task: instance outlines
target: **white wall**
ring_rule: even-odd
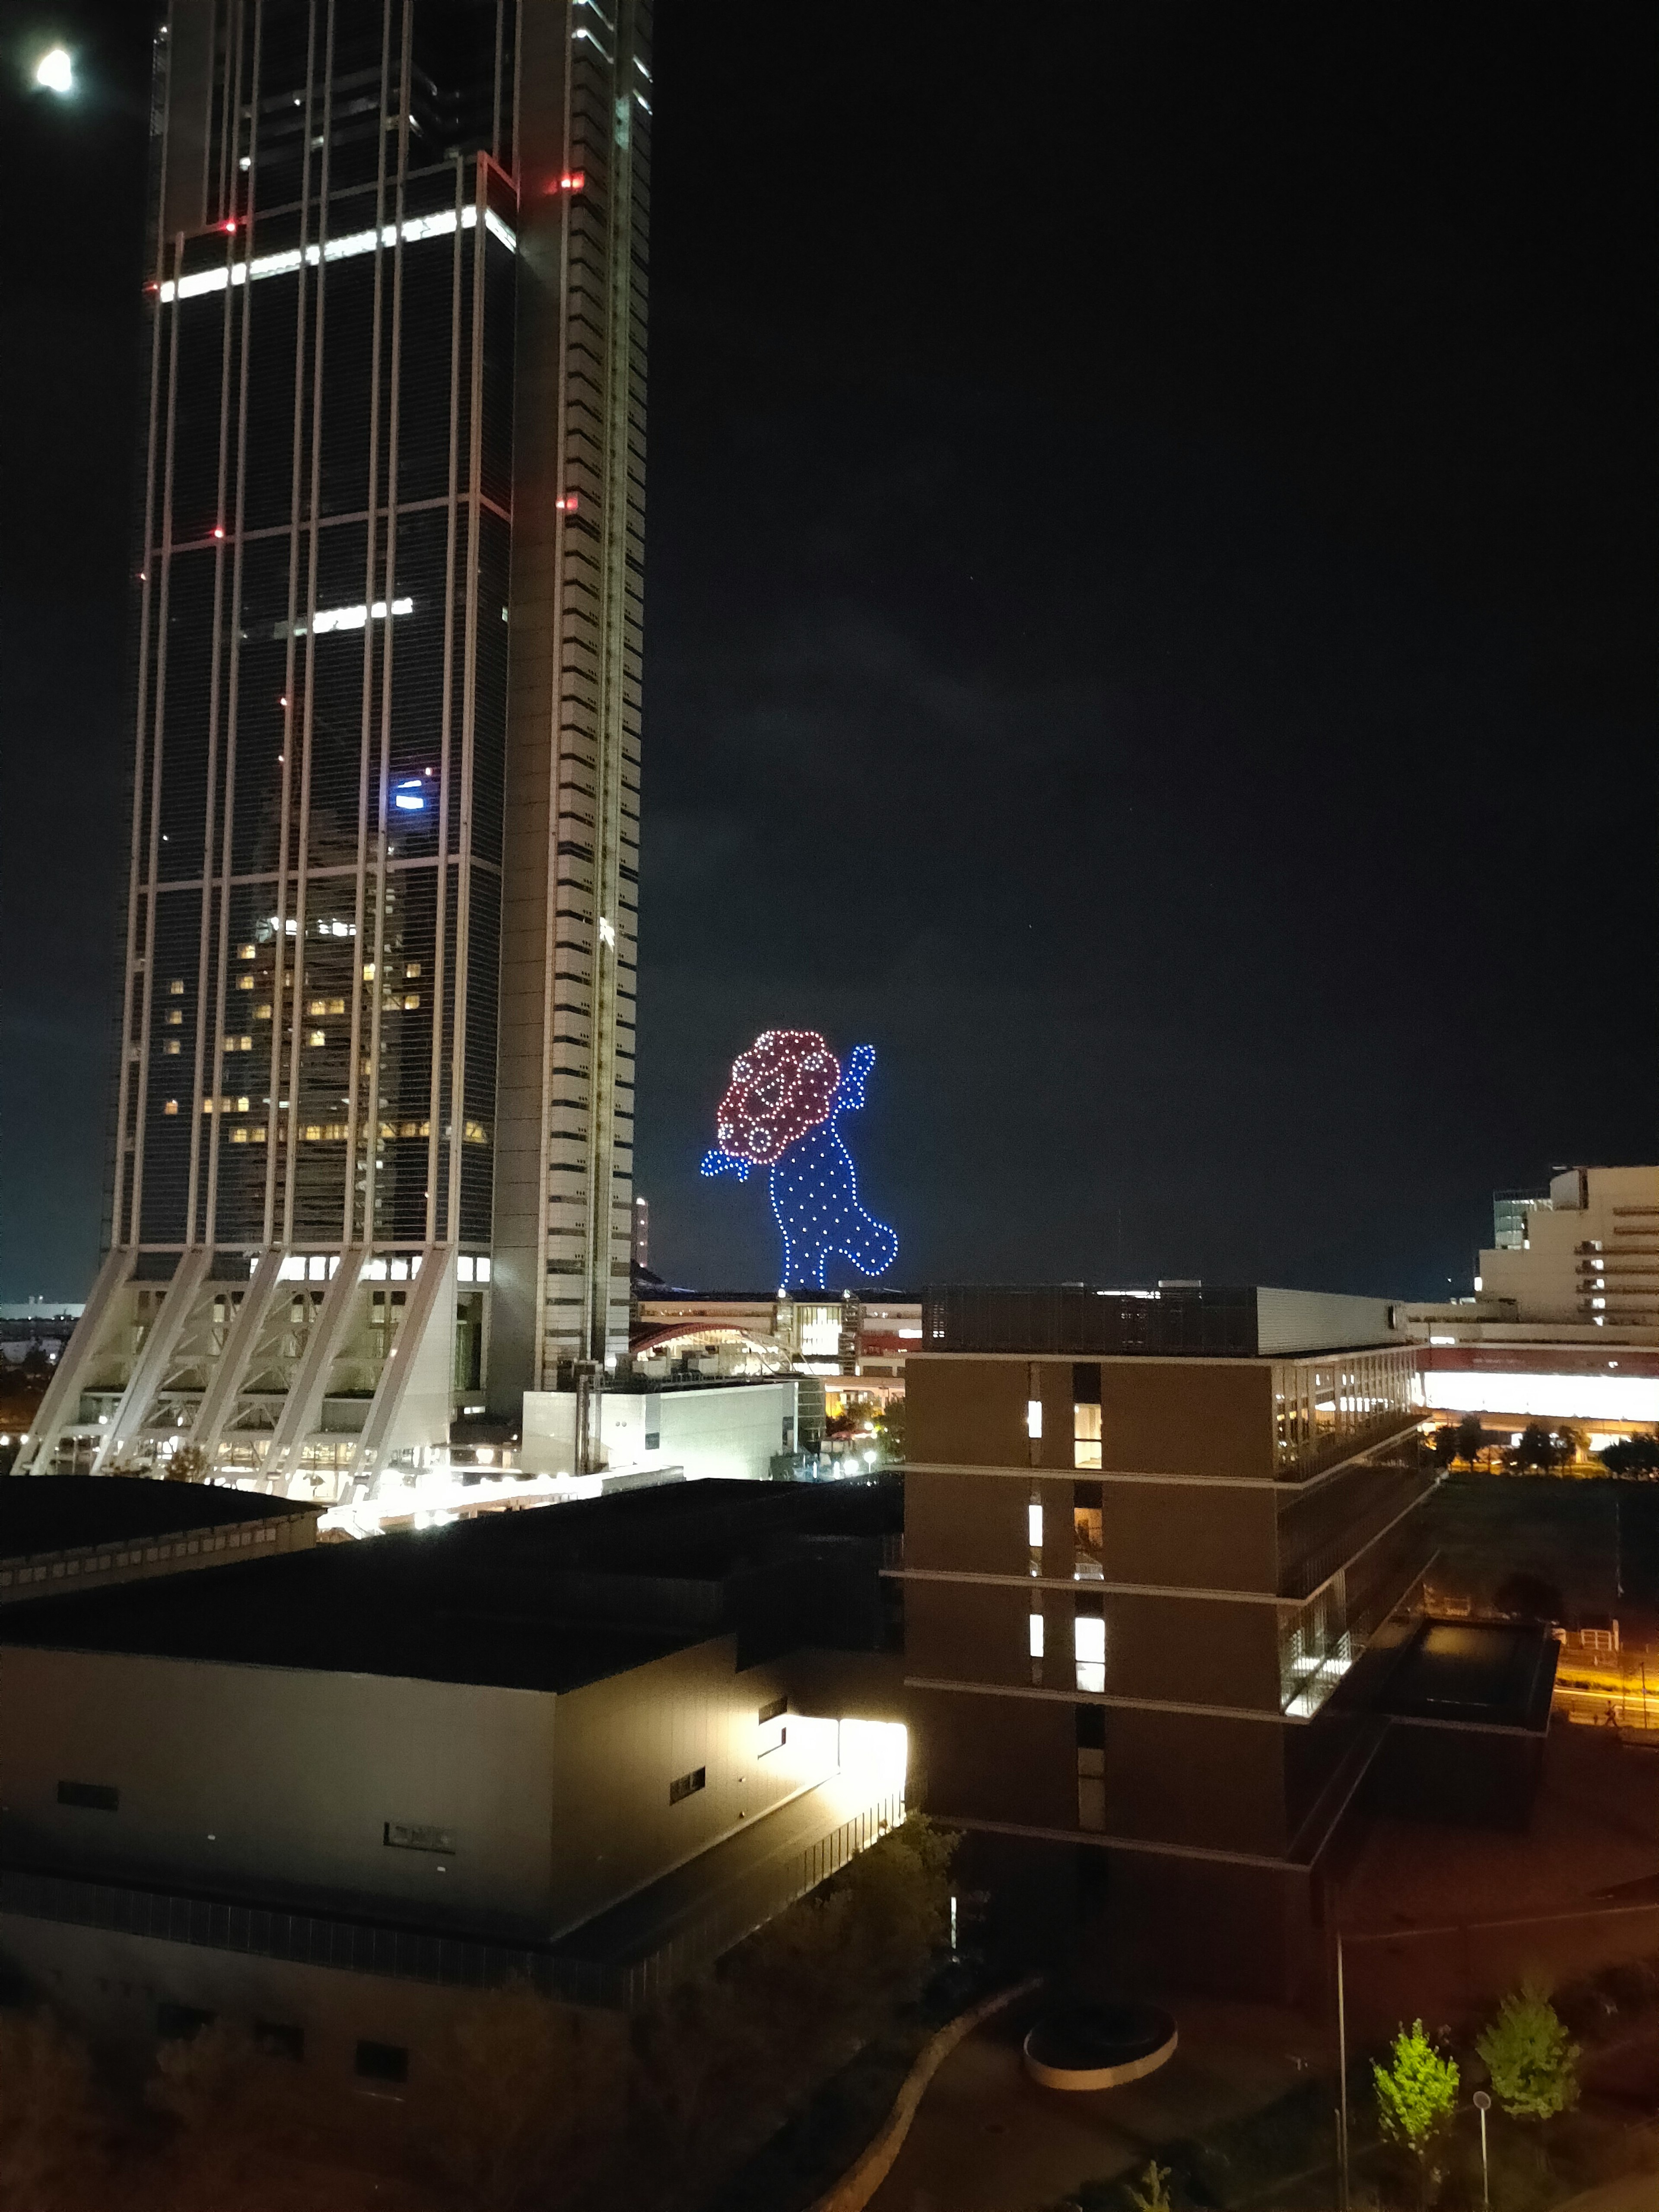
[[[549,1908],[553,1696],[538,1692],[136,1656],[9,1647],[0,1651],[0,1832],[8,1848],[40,1864],[100,1862],[183,1881],[287,1884],[343,1898],[383,1899],[452,1917],[474,1915],[531,1932],[545,1929]],[[457,1848],[444,1854],[386,1845],[386,1821],[451,1831]],[[115,1786],[121,1800],[115,1814],[58,1805],[56,1787],[63,1780]]]
[[[729,1638],[711,1641],[560,1698],[554,1747],[554,1932],[572,1927],[837,1771],[837,1722],[789,1713],[763,1726],[758,1713],[786,1692],[783,1673],[769,1665],[736,1672],[734,1642]],[[702,1768],[703,1788],[671,1804],[670,1783]]]
[[[796,1383],[792,1376],[766,1381],[605,1393],[601,1400],[601,1441],[611,1471],[679,1467],[689,1480],[713,1478],[767,1479],[773,1456],[785,1449],[784,1423],[789,1421],[789,1442],[795,1442]],[[526,1392],[520,1465],[529,1473],[554,1475],[573,1473],[575,1399],[572,1392]],[[647,1437],[654,1435],[659,1442],[647,1447]]]
[[[1517,1250],[1483,1249],[1479,1259],[1482,1295],[1515,1299],[1522,1322],[1650,1324],[1659,1313],[1659,1167],[1590,1168],[1582,1171],[1587,1203],[1579,1206],[1580,1170],[1553,1178],[1550,1209],[1536,1208],[1528,1217],[1528,1249]]]

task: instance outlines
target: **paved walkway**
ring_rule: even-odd
[[[990,2021],[952,2053],[929,2088],[894,2169],[871,2202],[871,2212],[1035,2212],[1092,2179],[1143,2169],[1157,2145],[1267,2104],[1300,2078],[1295,2058],[1315,2051],[1310,2031],[1294,2014],[1263,2008],[1190,2000],[1176,2008],[1182,2045],[1173,2060],[1155,2076],[1120,2089],[1084,2094],[1047,2091],[1024,2074],[1019,2046],[1033,2007]]]
[[[1557,2212],[1655,2212],[1659,2206],[1659,2171],[1626,2176],[1580,2194],[1557,2208]]]

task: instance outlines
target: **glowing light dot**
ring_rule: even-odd
[[[37,86],[61,95],[67,94],[73,90],[74,81],[71,58],[66,50],[57,46],[43,55],[36,65],[34,78]]]

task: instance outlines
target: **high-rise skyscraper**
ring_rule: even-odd
[[[441,1441],[455,1404],[516,1413],[520,1392],[593,1371],[625,1346],[629,1279],[643,497],[645,295],[651,87],[646,0],[174,0],[156,49],[152,131],[149,410],[135,576],[134,774],[121,1042],[105,1263],[27,1451],[29,1466],[143,1464],[185,1442],[212,1462],[335,1492]]]

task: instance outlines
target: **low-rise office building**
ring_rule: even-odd
[[[614,1378],[596,1399],[599,1475],[682,1475],[686,1479],[769,1479],[780,1458],[795,1452],[798,1440],[798,1381],[793,1376],[779,1376],[657,1382],[639,1375]],[[574,1474],[580,1401],[576,1391],[526,1392],[517,1464],[525,1473],[556,1476]]]
[[[392,2064],[413,2075],[457,1989],[523,1978],[574,2001],[629,2006],[718,1955],[903,1814],[903,1734],[890,1720],[896,1676],[878,1565],[899,1506],[896,1488],[703,1483],[353,1546],[9,1608],[0,1618],[0,1953],[11,1976],[97,2033],[136,2043],[213,2014],[281,2031],[285,2047],[370,2074]]]
[[[1431,1553],[1419,1510],[1437,1477],[1419,1450],[1415,1352],[1395,1308],[1382,1301],[1187,1285],[1131,1293],[1074,1287],[942,1291],[925,1302],[923,1352],[910,1360],[903,1579],[909,1711],[924,1809],[968,1832],[990,1885],[1012,1897],[1060,1896],[1079,1869],[1105,1899],[1120,1960],[1143,1954],[1152,1972],[1284,1993],[1312,1968],[1324,1855],[1366,1780],[1389,1723],[1379,1692],[1402,1662],[1426,1668],[1419,1591]],[[1544,1722],[1534,1698],[1492,1712],[1494,1730],[1536,1744]]]
[[[1493,1194],[1493,1245],[1480,1251],[1473,1298],[1405,1308],[1407,1327],[1420,1344],[1424,1409],[1453,1419],[1475,1414],[1504,1442],[1534,1422],[1571,1431],[1582,1445],[1583,1467],[1610,1443],[1659,1432],[1659,1168],[1574,1168],[1559,1172],[1545,1188]]]
[[[1546,1191],[1530,1194],[1499,1194],[1494,1206],[1494,1245],[1480,1253],[1476,1291],[1486,1297],[1513,1300],[1518,1322],[1577,1325],[1602,1331],[1628,1328],[1659,1333],[1659,1167],[1573,1167],[1554,1174]]]
[[[830,1413],[879,1407],[903,1393],[906,1359],[921,1341],[921,1300],[873,1293],[814,1298],[780,1294],[682,1292],[653,1284],[637,1289],[630,1350],[635,1371],[653,1379],[685,1373],[715,1375],[768,1373],[789,1370],[820,1379]]]

